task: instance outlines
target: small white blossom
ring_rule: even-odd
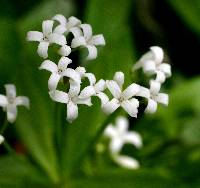
[[[125,144],[131,144],[137,148],[139,148],[138,149],[142,147],[142,139],[140,135],[137,132],[133,131],[128,131],[128,128],[129,124],[127,119],[123,117],[119,116],[116,120],[116,124],[115,126],[111,124],[108,125],[104,132],[104,136],[105,136],[111,139],[110,140],[109,148],[114,160],[120,165],[127,168],[134,169],[138,168],[140,166],[139,165],[138,161],[133,158],[127,156],[121,155],[120,154],[121,149],[122,149]]]
[[[82,35],[76,37],[72,40],[71,47],[74,48],[81,47],[79,46],[86,47],[88,49],[88,53],[87,60],[91,60],[96,58],[97,56],[97,50],[96,46],[105,45],[105,40],[102,34],[96,35],[93,36],[92,31],[92,29],[90,25],[88,24],[81,24],[80,27],[82,29],[83,33]]]
[[[4,138],[1,134],[0,137],[0,145],[4,142]]]
[[[112,94],[114,98],[113,99],[109,101],[109,98],[103,93],[98,94],[97,96],[101,99],[103,111],[108,114],[113,113],[117,108],[121,106],[131,117],[137,117],[138,109],[139,105],[139,101],[135,98],[132,97],[135,96],[140,92],[140,86],[134,83],[133,83],[127,87],[124,91],[122,91],[122,87],[124,83],[124,74],[121,72],[116,72],[114,78],[114,80],[108,80],[106,81],[106,85],[109,90]]]
[[[55,29],[54,32],[61,34],[67,33],[70,32],[75,36],[73,37],[79,36],[81,35],[81,31],[79,27],[81,23],[81,21],[75,17],[73,16],[72,16],[67,19],[62,15],[60,14],[56,14],[58,15],[55,15],[52,19],[60,23],[59,24]]]
[[[83,104],[89,106],[93,105],[92,104],[91,101],[91,97],[90,95],[86,95],[88,96],[84,98],[83,96],[84,88],[81,92],[80,89],[80,85],[73,81],[70,81],[70,88],[68,93],[61,91],[58,90],[52,91],[49,92],[50,96],[54,101],[62,103],[67,104],[67,119],[70,123],[75,120],[78,116],[78,104]]]
[[[16,120],[17,114],[17,106],[19,106],[21,105],[26,107],[29,108],[29,100],[28,98],[24,96],[20,96],[16,97],[16,90],[15,85],[11,84],[6,84],[5,86],[6,92],[6,96],[0,94],[0,105],[7,113],[7,118],[8,122],[12,123]]]
[[[42,32],[34,31],[29,31],[27,34],[27,40],[30,41],[35,41],[39,42],[38,50],[37,51],[39,55],[45,59],[48,57],[48,49],[49,45],[54,43],[59,45],[61,46],[65,46],[65,47],[62,47],[66,49],[67,47],[64,45],[66,45],[66,38],[64,35],[56,33],[53,31],[53,27],[54,21],[50,20],[44,20],[42,24]],[[61,49],[60,53],[64,53],[63,50],[64,49]],[[65,56],[66,54],[68,52],[65,52]]]
[[[157,46],[152,46],[154,47],[150,47],[150,51],[143,55],[139,60],[133,67],[133,70],[136,70],[140,68],[143,68],[144,73],[151,75],[156,74],[156,81],[163,83],[164,82],[166,78],[171,76],[171,67],[169,64],[165,63],[163,63],[164,55],[163,49]]]
[[[76,82],[79,83],[81,82],[81,78],[79,74],[73,69],[68,67],[69,64],[72,63],[72,60],[66,57],[61,57],[61,58],[58,63],[58,65],[57,65],[53,62],[49,60],[45,60],[41,65],[39,69],[44,69],[50,71],[52,73],[49,79],[48,84],[49,90],[56,90],[57,86],[59,82],[63,77],[67,77],[70,78]]]
[[[148,104],[145,110],[146,113],[155,113],[157,109],[157,103],[160,103],[167,106],[169,101],[169,99],[168,94],[163,93],[159,93],[161,86],[162,85],[158,82],[154,80],[151,80],[150,83],[150,98],[148,100]]]

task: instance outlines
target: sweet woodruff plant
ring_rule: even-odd
[[[88,54],[86,58],[90,62],[98,56],[98,51],[97,46],[105,46],[105,40],[102,34],[93,35],[92,26],[82,22],[73,16],[66,19],[63,15],[57,14],[52,19],[43,21],[42,26],[42,31],[29,31],[27,34],[27,40],[39,43],[38,44],[37,54],[44,59],[39,68],[41,70],[45,70],[50,72],[50,76],[48,81],[49,95],[52,100],[56,102],[65,104],[67,108],[66,116],[66,120],[71,123],[78,118],[78,111],[79,105],[85,105],[89,107],[92,105],[91,98],[96,96],[101,102],[101,108],[107,115],[111,114],[119,108],[123,108],[125,112],[127,112],[129,116],[137,118],[139,103],[138,97],[144,97],[148,102],[145,111],[147,113],[155,113],[157,108],[158,103],[168,106],[168,94],[160,92],[161,87],[167,78],[171,76],[171,68],[169,64],[163,63],[164,55],[163,49],[157,46],[150,47],[150,50],[141,57],[133,66],[132,70],[133,72],[141,68],[145,74],[152,77],[149,82],[149,87],[142,86],[136,83],[131,83],[127,88],[123,88],[125,76],[120,70],[114,74],[112,80],[96,79],[95,74],[87,71],[85,67],[78,66],[74,68],[73,60],[68,57],[73,51],[84,48],[88,49]],[[105,130],[103,135],[111,139],[109,148],[111,152],[113,160],[121,166],[134,169],[139,167],[139,163],[134,159],[128,156],[120,155],[120,151],[125,143],[130,143],[140,149],[142,145],[142,140],[139,134],[135,132],[128,131],[128,120],[124,117],[118,117],[116,121],[116,126],[109,124]],[[17,114],[17,105],[23,105],[29,108],[29,101],[27,97],[16,97],[16,91],[15,86],[11,84],[6,84],[6,96],[0,94],[0,105],[7,113],[7,121],[12,123],[16,120]],[[60,57],[58,62],[54,62],[49,56],[48,50],[53,45],[58,46],[57,53]],[[0,136],[0,144],[4,141],[3,136]],[[61,85],[66,87],[59,87]]]

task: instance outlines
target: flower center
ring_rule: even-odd
[[[8,97],[8,101],[11,105],[12,104],[15,102],[15,98],[13,97]]]

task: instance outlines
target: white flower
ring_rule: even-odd
[[[45,60],[41,65],[39,68],[40,69],[44,69],[50,71],[52,73],[49,79],[48,84],[49,90],[56,90],[57,86],[59,82],[63,77],[67,77],[72,79],[73,80],[78,83],[82,82],[81,81],[80,75],[74,69],[70,68],[68,68],[68,66],[72,61],[72,60],[66,57],[61,57],[61,58],[58,63],[58,65],[57,65],[53,62],[49,60]]]
[[[87,60],[91,60],[96,58],[97,56],[97,50],[96,46],[103,45],[105,45],[105,40],[102,34],[96,35],[93,36],[92,31],[92,29],[90,25],[88,24],[81,24],[80,26],[83,32],[83,35],[78,36],[73,39],[71,45],[72,48],[76,48],[82,46],[82,47],[86,47],[88,49],[88,53]]]
[[[11,84],[6,84],[5,86],[6,92],[6,96],[2,95],[0,95],[0,105],[7,113],[7,118],[8,122],[12,123],[16,120],[17,114],[17,106],[23,105],[24,106],[28,108],[29,108],[29,100],[28,98],[24,96],[20,96],[16,97],[16,90],[15,85]]]
[[[70,88],[68,93],[61,91],[58,90],[52,91],[49,92],[50,96],[54,101],[62,103],[67,104],[67,119],[70,123],[75,120],[78,116],[78,104],[84,104],[88,106],[90,106],[92,105],[91,101],[91,97],[89,94],[87,97],[83,98],[83,94],[82,93],[83,91],[80,92],[80,85],[73,81],[70,81]],[[82,96],[81,98],[79,97]]]
[[[79,27],[81,23],[81,21],[75,17],[73,16],[69,17],[68,20],[62,15],[60,14],[56,14],[58,15],[55,15],[52,19],[60,23],[59,24],[55,29],[54,32],[61,34],[71,32],[74,36],[74,37],[82,35],[81,34],[81,29]]]
[[[137,117],[138,109],[137,109],[139,106],[139,101],[136,99],[132,97],[135,96],[139,93],[140,89],[140,86],[134,83],[130,85],[123,91],[122,92],[122,87],[124,83],[124,74],[121,72],[116,72],[113,80],[106,81],[106,85],[109,90],[112,94],[114,98],[113,99],[109,101],[109,98],[103,93],[98,94],[97,96],[101,99],[103,111],[108,114],[113,113],[117,108],[121,106],[131,117]]]
[[[129,124],[127,119],[123,117],[119,116],[116,121],[116,125],[115,126],[111,124],[108,125],[104,132],[104,136],[105,136],[111,139],[110,140],[109,148],[111,152],[113,158],[115,162],[116,162],[123,167],[133,169],[135,169],[139,167],[139,165],[138,161],[133,158],[119,154],[124,144],[131,144],[137,148],[139,148],[138,149],[142,147],[142,139],[140,135],[137,132],[133,131],[128,131],[128,128]]]
[[[0,145],[4,142],[4,138],[1,134],[0,137]]]
[[[144,73],[151,75],[156,74],[156,81],[163,83],[164,82],[166,78],[171,76],[171,67],[169,64],[165,63],[163,63],[164,56],[164,52],[163,52],[162,48],[161,48],[157,46],[152,46],[154,47],[150,47],[150,51],[143,55],[139,60],[133,67],[133,70],[136,70],[140,68],[143,68]]]
[[[152,113],[156,112],[157,108],[157,103],[160,103],[167,106],[169,101],[169,99],[168,94],[163,93],[159,93],[161,85],[160,83],[154,80],[151,80],[150,83],[150,98],[148,100],[148,104],[145,110],[146,113]]]
[[[38,50],[37,51],[39,55],[45,59],[48,57],[48,48],[50,44],[54,43],[59,45],[62,46],[66,45],[66,38],[64,35],[53,32],[53,27],[54,21],[50,20],[44,20],[42,24],[42,32],[34,31],[29,31],[27,34],[27,40],[30,41],[35,41],[39,42]],[[64,49],[60,50],[63,51],[63,50]],[[65,53],[66,55],[66,52]]]

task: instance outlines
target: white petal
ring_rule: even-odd
[[[135,95],[138,96],[146,98],[149,98],[150,96],[150,90],[142,86],[140,86],[140,89],[139,92]]]
[[[124,73],[122,72],[116,72],[113,78],[113,80],[117,82],[117,83],[120,87],[121,89],[124,83]]]
[[[129,85],[122,93],[123,98],[126,100],[136,95],[140,90],[140,86],[138,84],[132,83],[134,84]]]
[[[118,155],[114,157],[115,162],[122,167],[129,169],[138,169],[140,167],[139,162],[135,159],[127,156],[121,155],[120,156]]]
[[[162,63],[162,62],[164,58],[164,54],[163,49],[157,46],[153,46],[151,47],[150,48],[150,49],[154,55],[154,59],[157,65],[158,64]]]
[[[114,97],[118,99],[121,97],[121,90],[119,86],[115,81],[111,80],[107,80],[106,83],[107,87]]]
[[[84,88],[81,92],[79,96],[80,99],[83,99],[88,98],[95,95],[95,90],[93,86],[88,86]]]
[[[67,19],[65,18],[66,17],[60,14],[56,14],[52,19],[57,21],[62,25],[66,25],[67,21]]]
[[[159,93],[161,86],[162,85],[158,82],[154,80],[150,80],[150,90],[151,94],[156,95]]]
[[[80,91],[80,83],[78,84],[77,82],[73,81],[70,80],[70,85],[69,92],[68,93],[70,97],[78,96],[78,95]]]
[[[61,35],[65,33],[67,30],[65,25],[59,25],[57,26],[56,26],[53,32],[58,34],[62,34]]]
[[[138,61],[133,65],[132,70],[133,71],[135,71],[140,68],[143,67],[143,62],[139,60],[140,61]]]
[[[155,99],[157,102],[167,106],[169,102],[169,98],[168,94],[163,93],[159,93],[155,98]]]
[[[58,63],[58,69],[65,70],[70,63],[72,63],[72,60],[67,57],[61,57]]]
[[[72,48],[76,48],[80,46],[86,46],[86,42],[84,37],[82,36],[78,37],[77,37],[72,40],[71,45]]]
[[[68,77],[69,78],[76,82],[78,84],[82,83],[81,82],[81,78],[79,74],[73,69],[71,68],[67,68],[62,74],[62,76]]]
[[[81,24],[80,27],[82,28],[85,39],[87,40],[91,39],[92,35],[92,30],[91,25],[87,24]]]
[[[103,106],[102,110],[103,108],[103,110],[106,114],[110,114],[114,112],[120,105],[119,106],[119,101],[117,99],[113,98],[112,100],[108,102],[104,105]]]
[[[137,99],[133,98],[133,99],[123,101],[121,104],[122,108],[132,117],[138,118],[137,117],[138,109],[139,105],[139,101]]]
[[[129,129],[128,128],[129,123],[127,118],[120,116],[118,118],[117,116],[116,123],[116,128],[119,133],[122,134],[127,133],[125,132]]]
[[[109,100],[108,96],[104,93],[103,92],[99,92],[97,95],[97,97],[99,97],[101,101],[101,107],[103,107]]]
[[[44,35],[47,37],[52,33],[52,30],[54,21],[50,20],[45,20],[44,22],[43,20],[42,26],[42,30]]]
[[[80,66],[75,69],[79,74],[80,74],[81,78],[85,76],[86,70],[84,67],[80,67]]]
[[[124,142],[127,143],[131,144],[138,148],[141,148],[142,146],[142,139],[140,135],[139,133],[138,135],[138,133],[134,131],[131,131],[127,133],[126,134],[124,137]]]
[[[89,60],[91,60],[96,59],[97,55],[97,48],[96,47],[91,45],[88,45],[86,46],[88,50],[88,55],[86,59]]]
[[[156,77],[155,81],[162,83],[164,83],[166,79],[165,73],[160,71],[157,71],[156,73]]]
[[[55,33],[51,34],[49,37],[49,41],[50,43],[54,43],[62,46],[66,44],[67,42],[66,41],[66,37],[63,35]]]
[[[5,84],[6,94],[7,97],[10,98],[15,98],[16,96],[16,88],[14,84]]]
[[[73,34],[74,38],[78,37],[83,36],[82,30],[78,27],[72,27],[69,31]]]
[[[40,42],[38,46],[37,52],[39,56],[44,58],[45,60],[48,56],[48,52],[49,42]]]
[[[53,62],[49,60],[47,60],[43,61],[43,62],[39,68],[40,69],[44,69],[49,71],[53,73],[57,72],[58,70],[58,69],[57,65]]]
[[[62,91],[56,90],[52,91],[50,91],[49,94],[52,100],[54,100],[54,101],[67,104],[69,100],[68,94]]]
[[[122,140],[120,138],[116,137],[117,138],[112,139],[110,143],[110,149],[112,154],[114,154],[119,153],[122,148],[123,144]]]
[[[163,72],[166,76],[166,77],[170,77],[171,75],[171,65],[166,63],[163,63],[158,66],[158,70]]]
[[[0,146],[4,141],[5,139],[4,138],[1,134],[0,136]]]
[[[58,84],[61,78],[61,76],[59,74],[55,73],[51,74],[51,75],[48,81],[48,86],[50,91],[55,90],[56,90]]]
[[[104,136],[111,138],[111,139],[116,136],[117,132],[115,127],[111,124],[109,124],[104,131],[103,135],[104,133]]]
[[[83,104],[88,106],[92,106],[91,99],[91,98],[82,99],[78,98],[76,102],[78,104]]]
[[[17,105],[22,105],[28,108],[29,108],[30,104],[29,98],[24,96],[18,96],[15,101],[16,105],[19,106]]]
[[[144,62],[143,65],[143,69],[144,73],[148,74],[149,75],[154,74],[156,71],[156,63],[155,62],[151,60],[148,60]]]
[[[72,102],[70,100],[69,103],[67,105],[67,118],[68,122],[72,123],[72,121],[74,121],[78,116],[78,106]]]
[[[91,86],[92,84],[92,86],[96,83],[96,79],[94,74],[90,73],[86,73],[85,76],[86,77],[87,77],[90,83]]]
[[[148,102],[148,104],[145,110],[146,113],[155,113],[157,109],[157,102],[151,99],[149,99]]]
[[[15,105],[7,105],[6,109],[7,107],[7,118],[8,122],[13,123],[14,123],[15,119],[16,121],[17,113],[17,109]]]
[[[77,26],[81,24],[81,21],[75,17],[74,16],[70,16],[72,17],[69,17],[67,25],[67,28],[70,29],[75,26]]]
[[[62,56],[67,56],[71,53],[71,49],[70,46],[66,45],[62,46],[58,51],[58,54]]]
[[[104,91],[106,87],[106,83],[105,80],[102,79],[100,80],[96,83],[94,87],[97,94],[98,93]]]
[[[29,31],[27,34],[27,40],[30,41],[38,41],[39,42],[43,40],[43,33],[36,31]]]
[[[3,107],[4,107],[8,104],[7,97],[1,94],[0,95],[0,106]]]
[[[92,37],[91,44],[97,46],[101,45],[105,45],[105,40],[103,35],[101,34],[97,35],[96,35]]]

